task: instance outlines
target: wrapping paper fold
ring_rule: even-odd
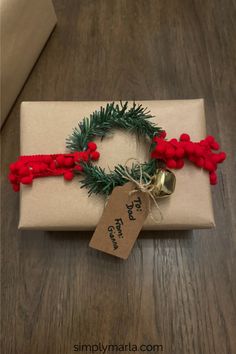
[[[56,23],[56,18],[53,6],[50,0],[0,0],[1,39],[1,125],[4,121],[9,111],[17,96],[49,36]]]
[[[105,200],[102,196],[94,196],[88,197],[87,190],[80,188],[79,177],[70,182],[64,181],[63,176],[35,179],[32,186],[22,186],[20,196],[20,216],[19,229],[67,230],[94,230],[102,214]],[[23,102],[21,106],[21,155],[57,153],[66,152],[65,145],[66,138],[81,119],[100,107],[104,106],[107,102]],[[214,218],[208,173],[187,163],[183,169],[175,171],[177,180],[175,193],[170,197],[158,201],[164,217],[162,224],[156,224],[149,215],[142,229],[150,230],[163,229],[181,229],[206,228],[214,227]],[[167,131],[167,138],[179,137],[182,132],[190,133],[192,140],[199,141],[206,136],[204,108],[204,103],[202,99],[194,100],[154,101],[138,101],[148,108],[154,116],[153,120],[160,126]],[[98,164],[108,169],[119,163],[124,164],[129,157],[135,157],[142,161],[147,160],[149,153],[149,146],[145,141],[120,130],[102,141],[97,140],[98,148],[101,154]]]

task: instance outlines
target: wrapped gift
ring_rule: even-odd
[[[81,177],[75,178],[69,182],[60,177],[37,178],[31,186],[22,185],[20,193],[20,214],[19,229],[65,230],[94,230],[103,212],[106,201],[102,195],[94,195],[89,196],[86,188],[81,189],[79,181]],[[106,102],[23,102],[21,106],[21,155],[46,154],[61,153],[66,152],[65,145],[65,140],[72,132],[72,128],[77,126],[78,122],[93,112],[106,104]],[[176,186],[175,191],[170,197],[157,200],[163,216],[161,223],[157,223],[149,214],[143,226],[143,230],[208,228],[215,227],[211,195],[211,190],[208,173],[202,169],[197,168],[190,163],[186,162],[185,168],[174,171],[176,176]],[[169,138],[179,137],[182,132],[189,133],[193,141],[199,141],[206,136],[206,131],[204,109],[204,102],[201,98],[195,100],[151,101],[138,102],[149,109],[154,117],[151,120],[167,131]],[[125,164],[128,158],[136,158],[142,161],[147,161],[150,153],[145,142],[123,130],[115,130],[112,135],[101,140],[96,140],[101,155],[97,164],[108,170],[119,164]]]
[[[50,0],[15,0],[11,1],[5,0],[1,0],[0,14],[1,20],[1,37],[2,43],[1,66],[1,124],[2,124],[33,66],[50,34],[56,23],[56,18],[53,6]]]

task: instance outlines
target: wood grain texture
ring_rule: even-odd
[[[130,343],[162,344],[166,354],[236,354],[236,275],[236,228],[235,167],[236,96],[235,77],[236,47],[235,43],[236,23],[235,0],[180,1],[176,0],[55,0],[54,4],[58,18],[58,24],[34,68],[2,130],[2,279],[2,354],[56,354],[72,353],[74,343],[94,343],[115,344]],[[128,260],[124,262],[87,248],[91,233],[61,232],[21,232],[17,231],[18,215],[18,195],[12,192],[6,180],[7,165],[19,154],[19,107],[22,100],[85,100],[198,98],[205,97],[208,132],[214,134],[228,154],[228,159],[220,170],[219,183],[213,190],[215,213],[217,226],[215,230],[208,231],[143,233]]]

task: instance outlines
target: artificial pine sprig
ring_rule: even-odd
[[[85,117],[78,125],[78,127],[74,128],[72,135],[66,139],[66,146],[71,151],[82,151],[87,149],[87,143],[97,137],[104,138],[111,129],[116,128],[121,128],[126,130],[139,136],[148,136],[151,140],[163,130],[159,127],[158,127],[153,123],[148,120],[153,117],[148,110],[141,105],[138,105],[134,102],[131,108],[128,108],[128,102],[117,104],[113,102],[107,104],[105,108],[101,106],[100,110],[93,112],[90,116],[90,118]]]

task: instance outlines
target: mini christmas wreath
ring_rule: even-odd
[[[128,170],[126,166],[120,165],[115,166],[114,170],[106,173],[104,168],[92,164],[92,160],[97,160],[99,157],[99,152],[96,151],[97,146],[92,140],[98,137],[102,139],[109,134],[111,130],[117,128],[124,129],[138,136],[143,136],[149,139],[152,147],[155,137],[164,137],[164,131],[148,119],[153,117],[147,109],[135,103],[128,110],[128,102],[117,104],[113,103],[106,104],[106,107],[92,113],[89,118],[85,117],[73,131],[72,135],[66,140],[66,146],[71,151],[82,151],[81,163],[78,163],[79,168],[75,168],[74,173],[83,173],[85,177],[81,182],[83,187],[88,188],[89,196],[93,193],[98,194],[109,195],[116,186],[121,186],[127,182],[126,174]],[[128,173],[135,180],[140,180],[140,175],[142,175],[142,182],[147,183],[151,176],[153,176],[157,170],[158,160],[154,159],[150,159],[150,161],[142,163],[138,165],[133,163]],[[91,158],[84,162],[84,152],[89,154]]]

